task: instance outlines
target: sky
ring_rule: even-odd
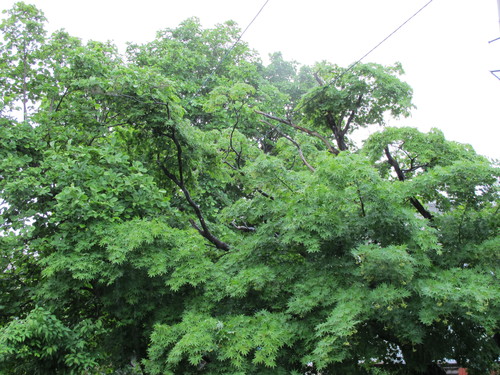
[[[435,127],[443,131],[447,139],[470,144],[481,154],[500,160],[500,80],[489,72],[500,69],[500,41],[488,42],[500,37],[499,13],[496,0],[390,0],[267,0],[267,4],[243,37],[250,47],[258,51],[265,62],[269,53],[281,51],[285,59],[309,65],[324,60],[346,67],[367,53],[420,9],[428,4],[422,11],[362,61],[388,65],[400,61],[407,73],[401,78],[413,87],[415,108],[408,119],[389,119],[388,126],[414,126],[425,132]],[[166,28],[174,28],[186,18],[197,16],[205,28],[233,19],[244,30],[264,4],[266,0],[54,0],[25,0],[43,10],[49,22],[47,27],[49,32],[62,28],[84,40],[113,40],[123,51],[127,42],[143,43],[153,40],[157,31]],[[9,9],[15,0],[0,0],[0,9]]]

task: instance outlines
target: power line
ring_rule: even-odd
[[[434,0],[431,0],[427,3],[416,12],[404,22],[397,28],[374,47],[349,67],[347,71],[342,74],[344,74],[350,69],[351,69],[369,55],[374,51],[381,45],[391,37],[403,27],[415,17],[429,5]]]
[[[240,41],[243,36],[251,26],[261,13],[270,0],[266,0],[265,2],[254,17],[243,31],[238,37],[229,50],[227,50],[227,51],[219,62],[212,71],[212,73],[205,79],[200,87],[197,91],[193,96],[193,98],[197,96],[202,89],[204,88],[207,83],[213,76],[217,71],[221,65],[233,50]]]
[[[345,70],[333,80],[328,84],[323,86],[322,89],[323,90],[327,88],[331,85],[334,84],[347,73],[353,69],[357,65],[379,47],[402,28],[415,17],[427,7],[434,0],[430,0],[411,16],[398,27],[388,35],[381,41],[370,50],[366,53],[363,56],[353,63]],[[308,103],[318,95],[318,93],[304,103],[303,106]]]
[[[238,39],[235,43],[234,45],[236,45],[249,28],[257,18],[260,14],[269,1],[270,0],[266,0],[266,1],[255,16],[248,25],[245,29],[241,34]],[[234,49],[234,46],[233,47]]]

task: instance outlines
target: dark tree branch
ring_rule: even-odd
[[[195,203],[186,187],[182,185],[175,175],[172,174],[164,165],[160,163],[160,167],[166,176],[169,178],[180,188],[189,204],[193,209],[196,215],[201,226],[201,228],[197,226],[191,218],[190,221],[191,225],[204,237],[218,248],[222,250],[228,251],[230,249],[229,245],[220,240],[211,233],[206,223],[202,213],[198,205]]]
[[[226,160],[224,160],[223,163],[227,165],[232,169],[234,170],[238,170],[239,168],[235,166],[234,166],[231,164]]]
[[[266,193],[260,189],[256,188],[258,189],[255,190],[263,196],[271,200],[274,200],[274,197]]]
[[[226,251],[230,249],[229,245],[219,239],[212,234],[207,225],[199,206],[195,202],[192,198],[190,193],[186,187],[184,182],[182,160],[182,148],[179,141],[175,135],[174,129],[170,137],[174,142],[177,149],[177,157],[179,174],[179,178],[174,174],[162,163],[159,160],[158,163],[163,173],[179,187],[183,193],[187,201],[194,211],[198,219],[201,228],[195,224],[193,220],[190,220],[191,225],[205,238],[219,249]]]
[[[412,204],[423,217],[429,220],[431,220],[433,219],[433,215],[427,210],[425,208],[420,202],[417,198],[411,196],[410,201]]]
[[[412,161],[418,157],[418,154],[416,157],[412,158],[409,153],[405,150],[404,151],[403,147],[405,143],[404,140],[398,147],[399,151],[400,150]]]
[[[385,154],[389,163],[394,169],[399,180],[401,181],[405,181],[405,176],[400,167],[398,162],[393,158],[389,150],[389,148],[388,146],[384,148],[384,150]]]
[[[389,150],[388,145],[384,150],[386,156],[389,163],[394,169],[399,180],[401,181],[405,181],[405,176],[398,163],[392,156]],[[414,197],[410,197],[410,201],[412,204],[423,217],[429,220],[433,220],[433,215],[422,205],[418,199]]]
[[[344,138],[344,135],[340,126],[340,125],[335,119],[333,115],[329,110],[326,114],[326,120],[329,126],[332,131],[340,151],[344,151],[348,149],[347,145]]]
[[[328,125],[334,134],[335,135],[338,131],[339,133],[340,129],[337,125],[337,122],[334,117],[331,111],[327,111],[326,114],[326,120]]]
[[[356,102],[355,108],[351,110],[351,111],[343,129],[342,124],[343,120],[346,115],[346,112],[343,112],[337,121],[331,111],[326,111],[326,121],[332,132],[335,138],[338,147],[340,151],[344,151],[348,150],[347,143],[345,137],[348,132],[360,106],[363,98],[363,94],[360,94]]]
[[[365,217],[366,215],[365,207],[358,182],[356,182],[357,193],[359,198],[361,211],[362,217]]]
[[[402,148],[404,144],[404,142],[397,148],[402,151],[410,161],[410,167],[406,169],[402,169],[402,171],[406,173],[410,172],[414,172],[420,168],[424,169],[429,166],[429,163],[427,163],[419,165],[415,165],[415,163],[418,157],[418,154],[413,157],[405,150]]]
[[[283,184],[290,192],[295,193],[296,193],[288,183],[282,179],[275,173],[273,173],[277,180]]]
[[[292,127],[298,130],[315,137],[321,140],[326,146],[329,152],[335,155],[339,155],[339,151],[323,136],[317,132],[308,129],[295,124],[289,120],[284,119],[259,111],[255,111],[256,113],[261,115],[269,119],[277,121]]]
[[[193,228],[197,230],[199,233],[203,235],[203,230],[198,227],[198,226],[193,219],[190,218],[189,221]]]
[[[56,107],[54,110],[54,112],[58,112],[62,103],[64,99],[67,95],[69,92],[69,90],[66,86],[65,90],[60,98]]]

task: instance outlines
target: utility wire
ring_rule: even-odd
[[[270,0],[266,0],[265,2],[257,13],[247,26],[243,31],[238,37],[229,50],[227,50],[227,51],[219,62],[212,71],[212,73],[205,79],[200,87],[197,91],[193,96],[193,98],[197,96],[201,90],[205,87],[208,82],[214,75],[220,67],[221,65],[233,50],[240,41],[243,36],[258,17],[261,13]]]
[[[366,53],[363,56],[353,63],[345,70],[328,84],[323,86],[322,89],[323,90],[327,88],[331,85],[334,84],[347,73],[350,71],[364,59],[368,56],[373,52],[385,42],[402,28],[415,17],[427,7],[434,0],[430,0],[398,27],[381,41],[370,50]],[[307,104],[319,94],[319,93],[313,96],[302,105],[303,106]]]
[[[344,74],[351,69],[374,51],[381,45],[391,37],[403,27],[415,17],[429,5],[434,0],[431,0],[422,7],[403,23],[391,33],[369,51],[358,60],[350,66],[347,71],[342,74]]]

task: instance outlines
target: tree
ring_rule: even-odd
[[[408,84],[399,80],[398,76],[405,73],[399,63],[393,66],[385,67],[378,64],[357,64],[345,69],[325,62],[316,65],[314,75],[319,85],[303,96],[297,107],[296,112],[300,113],[301,124],[295,125],[290,118],[282,119],[262,113],[261,114],[271,119],[276,120],[321,139],[327,146],[330,152],[337,154],[350,148],[348,137],[356,129],[376,124],[385,125],[385,115],[389,112],[393,117],[408,116],[410,110],[413,106],[411,102],[412,90]],[[330,142],[330,137],[334,139],[336,146]],[[320,134],[326,130],[327,134]]]
[[[34,6],[21,3],[16,3],[12,9],[8,11],[9,17],[3,20],[0,27],[6,43],[0,45],[2,84],[3,94],[2,107],[12,108],[21,101],[22,107],[23,119],[27,120],[30,101],[34,103],[38,98],[39,70],[37,65],[41,57],[39,53],[44,40],[45,32],[43,24],[46,20],[42,12],[38,11]]]
[[[409,128],[388,128],[372,135],[358,151],[347,138],[356,128],[382,123],[387,113],[406,115],[411,107],[411,89],[398,78],[402,68],[367,64],[347,70],[325,63],[303,68],[275,53],[266,67],[246,45],[237,43],[238,28],[232,22],[204,30],[197,19],[189,19],[175,29],[161,31],[155,41],[141,46],[130,46],[127,58],[122,58],[111,44],[89,41],[86,45],[61,30],[48,37],[37,53],[43,75],[35,75],[28,96],[37,104],[19,120],[7,106],[0,120],[1,274],[0,317],[0,371],[11,374],[98,373],[196,374],[432,373],[441,360],[452,359],[476,372],[491,370],[499,352],[492,336],[498,332],[499,285],[498,280],[498,167],[466,146],[447,141],[437,129],[425,134]],[[23,31],[31,21],[12,11],[8,22]],[[24,73],[12,65],[4,65],[11,82],[23,82]],[[41,12],[30,6],[33,20],[40,20]],[[4,33],[6,47],[15,33]]]

